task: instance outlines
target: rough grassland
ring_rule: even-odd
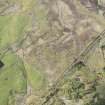
[[[25,68],[23,62],[18,56],[11,52],[10,52],[6,54],[3,59],[4,66],[1,70],[0,68],[0,105],[6,105],[8,104],[8,100],[11,104],[9,105],[13,105],[12,101],[14,101],[16,94],[20,93],[25,93],[27,88],[27,86],[26,82],[28,81],[29,84],[35,89],[41,86],[43,77],[41,77],[40,73],[35,70],[33,70],[33,68],[26,63],[25,66]],[[38,19],[40,26],[39,24],[39,28],[42,24],[43,25],[42,30],[43,30],[44,25],[46,21],[39,21],[44,17],[45,13],[43,15],[43,8],[40,8],[37,4],[37,7],[32,7],[37,3],[37,0],[10,0],[9,2],[12,4],[16,3],[17,5],[19,4],[20,6],[19,11],[2,16],[0,16],[0,50],[5,47],[12,45],[13,45],[14,42],[18,42],[19,41],[24,37],[25,33],[26,32],[31,29],[32,22],[33,22],[32,18],[30,18],[29,14],[33,8],[34,8],[38,17],[37,16],[37,21]],[[11,94],[12,91],[12,96]],[[26,72],[25,70],[26,68]],[[37,8],[37,11],[36,9]],[[26,73],[28,74],[25,74]]]
[[[4,64],[5,64],[3,68],[1,69],[0,74],[0,105],[7,105],[8,99],[8,97],[12,94],[10,94],[11,92],[22,93],[26,92],[26,79],[23,72],[24,70],[24,66],[21,60],[15,55],[11,53],[7,53],[9,54],[5,56],[3,60]]]

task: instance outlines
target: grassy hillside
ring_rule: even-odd
[[[97,12],[90,10],[84,5],[79,1],[83,0],[74,0],[76,1],[70,0],[0,0],[0,60],[5,64],[0,70],[0,105],[41,105],[41,103],[49,91],[53,90],[52,86],[62,73],[69,68],[72,62],[76,60],[76,58],[86,47],[90,42],[94,40],[97,36],[105,27],[105,18],[100,13],[104,12],[101,10]],[[77,64],[73,69],[74,70],[73,74],[66,77],[67,82],[63,84],[60,88],[60,92],[51,99],[51,105],[90,105],[90,102],[94,100],[91,99],[96,95],[96,89],[97,87],[100,94],[100,88],[102,84],[105,79],[104,75],[104,68],[105,64],[104,59],[105,48],[104,43],[104,38],[98,45],[94,46],[94,49],[90,50],[88,54],[86,55],[85,59],[80,60],[85,64],[81,66]],[[98,81],[98,84],[95,88],[94,85],[95,81]],[[64,82],[65,78],[61,80],[61,84]],[[46,104],[50,105],[50,101]],[[102,46],[104,46],[102,53]],[[103,80],[96,80],[101,78]],[[80,95],[78,100],[78,94]],[[84,103],[89,103],[89,104],[82,104]],[[104,89],[104,86],[101,87]]]
[[[14,94],[14,96],[19,93],[26,93],[27,89],[26,91],[27,87],[27,83],[26,80],[27,82],[25,75],[23,71],[25,70],[24,66],[20,58],[14,54],[12,53],[8,53],[3,59],[4,66],[1,70],[0,68],[0,105],[7,105],[8,101],[8,97],[11,96],[11,92],[15,93]]]

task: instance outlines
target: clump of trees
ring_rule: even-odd
[[[83,99],[84,105],[105,105],[105,82],[101,82],[104,81],[104,77],[100,79],[99,74],[97,74],[96,77],[96,79],[95,79],[89,83],[86,83],[82,81],[81,80],[80,78],[76,78],[72,79],[69,85],[68,86],[68,92],[70,100],[75,100],[75,102],[79,102],[80,98],[82,101]],[[102,74],[104,73],[103,71]],[[89,88],[86,88],[87,87]]]

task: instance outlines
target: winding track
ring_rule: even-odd
[[[59,78],[57,80],[53,85],[51,88],[52,89],[54,89],[50,92],[49,93],[46,97],[45,95],[45,100],[43,101],[41,105],[44,105],[49,102],[51,98],[59,92],[59,88],[61,85],[61,81],[65,80],[65,77],[68,75],[70,75],[74,73],[75,71],[73,69],[76,64],[80,61],[84,59],[85,57],[89,52],[91,50],[96,47],[97,44],[99,44],[99,42],[105,38],[105,30],[103,31],[91,42],[90,43],[79,55],[72,63],[67,70],[66,70],[62,73],[61,74]]]
[[[53,84],[52,89],[54,89],[50,92],[49,93],[45,98],[45,99],[42,103],[41,105],[45,105],[48,101],[49,102],[52,97],[59,92],[59,88],[61,85],[61,81],[66,79],[64,78],[68,75],[70,75],[74,73],[75,71],[73,69],[76,64],[80,61],[83,60],[90,50],[94,48],[95,46],[96,48],[97,43],[98,45],[100,41],[105,38],[105,30],[103,31],[91,42],[90,43],[79,55],[72,63],[67,70],[66,70],[62,73],[61,74],[58,78],[56,82]],[[0,58],[2,59],[6,53],[9,53],[7,52],[11,51],[11,46],[10,46],[6,48],[4,48],[3,52],[5,53],[3,54],[2,54]],[[18,44],[16,41],[16,45],[17,43],[19,47],[23,42],[24,42],[26,38],[23,38]],[[32,46],[30,45],[31,46],[26,46],[28,47]],[[19,50],[14,51],[16,52]],[[14,65],[17,63],[12,64]],[[27,36],[29,36],[28,34]]]

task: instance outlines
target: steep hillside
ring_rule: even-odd
[[[103,31],[105,28],[105,0],[0,0],[0,66],[0,105],[104,105],[105,101],[105,95],[104,91],[105,87],[105,40],[104,36],[105,32]]]

